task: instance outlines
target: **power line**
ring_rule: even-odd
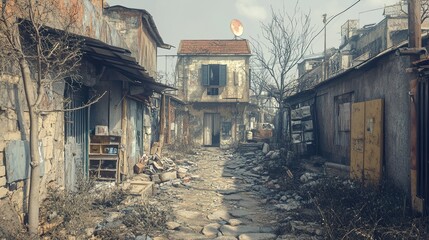
[[[330,23],[333,19],[345,12],[354,6],[362,0],[357,0],[357,1],[342,11],[331,17],[329,19],[321,30],[314,36],[313,37],[309,42],[306,48],[304,49],[303,54],[304,55],[306,51],[307,51],[311,44],[315,39],[315,38],[321,34],[326,27],[326,25]],[[301,57],[303,57],[302,55]]]

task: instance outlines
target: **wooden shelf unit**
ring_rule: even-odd
[[[119,169],[119,165],[120,137],[114,136],[91,136],[91,140],[89,148],[89,176],[95,180],[110,181],[114,181],[119,182],[120,176]]]

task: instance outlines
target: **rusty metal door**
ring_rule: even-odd
[[[366,183],[379,184],[381,179],[383,154],[383,123],[384,125],[383,113],[384,104],[382,99],[379,99],[370,101],[355,103],[352,104],[351,133],[351,147],[350,154],[351,158],[350,169],[350,178],[360,180]]]
[[[74,189],[78,180],[85,177],[88,171],[88,136],[89,130],[88,125],[89,117],[89,108],[84,108],[74,111],[69,111],[64,113],[65,123],[65,163],[64,167],[65,173],[65,186],[69,191]],[[76,90],[70,87],[66,91],[65,96],[71,101],[66,108],[75,108],[84,105],[87,101],[88,98],[86,89],[82,89]]]

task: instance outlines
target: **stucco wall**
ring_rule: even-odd
[[[104,13],[107,17],[108,21],[117,29],[124,39],[129,48],[132,53],[132,56],[136,58],[139,64],[145,67],[145,68],[152,77],[156,77],[157,67],[157,47],[156,43],[149,34],[147,30],[142,23],[142,14],[138,10],[122,9],[106,9]]]
[[[178,61],[177,70],[179,84],[179,97],[189,102],[249,102],[249,84],[248,67],[249,61],[248,57],[232,56],[181,56]],[[219,95],[207,95],[207,87],[202,85],[201,66],[204,64],[227,64],[227,83],[225,87],[219,87]]]
[[[338,162],[345,157],[349,159],[349,153],[343,156],[344,151],[340,151],[334,143],[335,131],[335,109],[334,98],[345,93],[352,93],[354,102],[360,102],[380,98],[384,99],[384,154],[385,176],[403,189],[409,191],[409,176],[410,140],[410,123],[409,110],[410,112],[409,81],[412,77],[404,70],[409,65],[407,57],[400,57],[390,53],[363,67],[345,74],[318,87],[317,92],[316,105],[320,152],[331,161]]]
[[[248,119],[246,111],[246,105],[240,104],[214,104],[196,103],[188,106],[190,119],[189,118],[189,122],[190,140],[195,144],[199,145],[203,145],[203,121],[205,113],[216,113],[220,114],[220,119],[221,127],[223,122],[230,122],[232,126],[231,127],[231,136],[222,136],[221,132],[220,146],[227,146],[239,141],[241,136],[239,130],[239,125],[248,125]]]

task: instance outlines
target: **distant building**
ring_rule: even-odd
[[[197,144],[208,146],[222,146],[231,144],[244,139],[244,132],[248,127],[249,117],[246,112],[249,105],[249,88],[250,84],[249,69],[249,59],[251,55],[249,44],[247,40],[182,40],[178,50],[178,58],[176,68],[177,79],[178,97],[188,105],[189,121],[189,137]]]
[[[385,18],[377,24],[368,24],[359,28],[359,20],[354,19],[348,20],[341,26],[341,42],[337,50],[333,48],[327,51],[327,79],[336,75],[353,66],[355,66],[373,57],[387,49],[395,46],[407,40],[408,25],[407,14],[407,5],[403,3],[398,3],[384,8],[383,14]],[[306,56],[302,62],[298,64],[299,91],[306,90],[323,81],[323,63],[324,59],[323,54],[312,55]],[[425,32],[429,30],[429,25],[426,19],[422,25],[422,31]]]

